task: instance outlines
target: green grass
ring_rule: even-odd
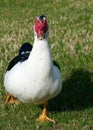
[[[91,0],[58,0],[53,1],[53,0],[10,0],[0,1],[0,61],[0,130],[60,130],[93,130],[93,1]],[[19,48],[23,42],[27,41],[33,43],[34,39],[33,34],[33,26],[35,21],[35,17],[41,14],[46,14],[50,28],[49,43],[51,50],[53,58],[58,62],[62,71],[63,81],[63,88],[61,93],[55,98],[51,100],[49,104],[48,111],[49,116],[56,120],[56,124],[50,124],[49,122],[43,123],[39,123],[35,121],[36,119],[42,111],[42,108],[33,104],[21,104],[17,106],[15,105],[5,105],[5,101],[6,93],[4,87],[3,80],[5,72],[9,62],[17,53]]]

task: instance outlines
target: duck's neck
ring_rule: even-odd
[[[42,52],[42,54],[45,53],[43,54],[48,53],[50,54],[49,46],[48,45],[48,41],[46,39],[42,40],[35,39],[33,49],[33,51],[36,51],[34,52],[39,54],[40,52],[40,56]]]
[[[34,43],[33,48],[29,57],[28,62],[28,66],[33,68],[33,71],[37,72],[40,73],[38,72],[42,73],[44,70],[45,75],[47,75],[51,74],[52,69],[53,67],[53,63],[50,51],[48,44],[48,41],[46,40],[35,40]]]
[[[33,58],[34,62],[36,60],[41,61],[42,60],[48,62],[52,62],[52,59],[49,47],[48,42],[48,40],[46,39],[41,40],[35,39],[32,51],[30,55],[29,60],[31,60],[31,62]]]

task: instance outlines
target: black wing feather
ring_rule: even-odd
[[[31,53],[25,53],[27,54],[22,54],[17,56],[11,60],[8,66],[7,71],[11,70],[19,61],[20,63],[23,62],[28,59],[28,58],[30,54]]]
[[[11,70],[18,62],[23,62],[28,59],[29,56],[33,46],[29,43],[27,42],[25,43],[21,46],[19,51],[19,55],[18,55],[10,61],[9,65],[8,66],[7,71]]]
[[[21,46],[19,51],[19,55],[22,54],[26,53],[31,52],[33,46],[28,42],[25,43],[21,45],[23,46]]]

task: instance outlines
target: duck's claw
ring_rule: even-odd
[[[17,104],[21,104],[20,103],[19,99],[18,99],[14,97],[10,94],[7,94],[5,102],[6,104],[13,103],[19,105]]]
[[[55,123],[55,121],[47,116],[47,106],[48,102],[46,102],[42,105],[44,105],[44,108],[42,113],[36,120],[40,122],[43,122],[48,121],[52,123]]]
[[[43,122],[48,121],[52,123],[55,123],[55,121],[47,116],[48,115],[43,115],[43,114],[39,116],[36,120],[40,122]]]

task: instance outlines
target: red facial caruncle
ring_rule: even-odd
[[[44,38],[45,34],[48,30],[48,26],[47,21],[44,15],[42,15],[36,18],[35,28],[35,32],[37,33],[38,39],[40,37]]]

